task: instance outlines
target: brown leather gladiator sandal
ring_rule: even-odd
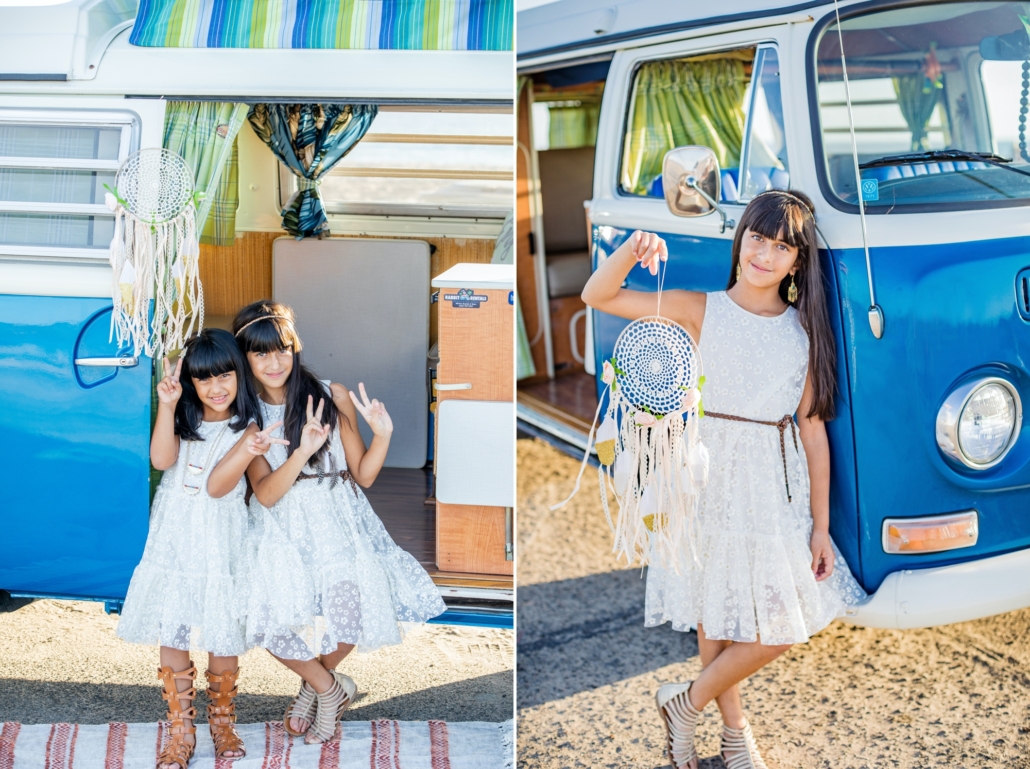
[[[192,683],[198,673],[190,660],[190,666],[187,670],[176,672],[170,667],[159,668],[158,677],[163,683],[162,697],[168,704],[169,709],[166,718],[170,723],[167,731],[168,739],[156,761],[156,767],[166,764],[176,764],[182,769],[186,769],[195,751],[195,744],[188,743],[185,738],[196,733],[196,728],[192,723],[187,727],[185,720],[193,720],[196,716],[196,709],[192,705],[187,709],[182,709],[180,700],[185,699],[192,702],[196,695],[196,690]],[[178,691],[176,681],[180,679],[190,679],[191,687],[185,691]]]
[[[210,702],[207,707],[208,721],[216,758],[234,761],[246,755],[246,751],[242,740],[236,730],[236,715],[233,700],[238,694],[236,682],[240,672],[239,668],[235,671],[216,675],[209,670],[204,672],[209,684],[207,691]],[[241,754],[236,756],[225,756],[230,750]],[[218,692],[211,688],[211,683],[220,685]]]

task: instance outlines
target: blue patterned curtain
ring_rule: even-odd
[[[368,130],[377,112],[376,105],[258,104],[251,108],[248,118],[256,134],[298,178],[298,191],[290,198],[282,212],[284,229],[298,239],[323,236],[329,232],[326,213],[318,191],[318,180],[341,160],[360,140]]]

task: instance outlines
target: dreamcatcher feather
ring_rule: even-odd
[[[708,453],[698,436],[698,421],[703,415],[700,390],[704,382],[699,348],[683,327],[659,314],[631,322],[617,339],[612,360],[604,363],[601,379],[606,386],[589,434],[587,449],[572,495],[551,510],[564,506],[578,491],[592,444],[600,461],[599,476],[602,505],[614,538],[613,552],[632,563],[639,558],[642,564],[658,563],[678,571],[679,557],[686,547],[697,561],[700,546],[699,499],[708,475]],[[618,502],[619,512],[613,521],[607,498],[609,488]],[[606,395],[607,409],[596,427]],[[661,282],[657,303],[660,312]]]
[[[203,294],[199,276],[199,247],[196,220],[196,200],[192,172],[183,157],[164,149],[146,149],[130,155],[117,172],[114,189],[106,195],[106,203],[115,214],[115,230],[110,249],[113,283],[113,306],[111,336],[116,337],[119,345],[132,348],[135,354],[159,358],[167,352],[181,348],[194,330],[203,329]]]

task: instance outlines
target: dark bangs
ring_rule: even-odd
[[[737,229],[742,233],[744,229],[748,229],[768,239],[783,241],[794,248],[805,249],[813,245],[809,240],[806,225],[807,213],[799,202],[787,196],[773,193],[756,197],[746,210]]]
[[[296,353],[302,349],[302,343],[295,329],[292,309],[277,302],[262,301],[251,304],[241,310],[234,319],[232,329],[238,345],[243,352],[271,353],[286,349]]]
[[[237,383],[236,398],[230,406],[231,421],[229,427],[234,431],[241,431],[252,421],[257,421],[261,427],[261,417],[257,406],[256,395],[251,381],[249,368],[232,335],[225,330],[209,328],[202,331],[187,341],[181,355],[183,362],[180,378],[182,393],[175,412],[175,432],[184,440],[203,440],[198,431],[204,415],[204,408],[193,382],[193,378],[201,380],[235,371]]]

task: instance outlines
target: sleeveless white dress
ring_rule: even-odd
[[[784,432],[787,470],[792,501],[788,502],[778,428],[709,417],[699,420],[700,438],[710,454],[709,480],[700,500],[701,544],[698,564],[686,553],[679,562],[679,573],[654,566],[648,568],[644,624],[652,627],[669,621],[675,630],[686,631],[702,623],[707,638],[774,645],[804,642],[866,596],[834,543],[835,568],[830,578],[817,583],[812,572],[810,490],[807,460],[799,435],[796,450],[789,426]],[[793,306],[777,317],[756,316],[740,307],[722,291],[708,294],[699,347],[706,379],[702,392],[704,411],[775,422],[798,411],[807,374],[810,341]]]
[[[355,644],[363,651],[401,642],[400,622],[424,622],[442,613],[446,608],[432,579],[415,558],[395,544],[356,483],[339,478],[333,487],[329,475],[320,483],[315,479],[299,480],[270,510],[259,503],[255,495],[250,502],[251,524],[252,579],[247,604],[246,634],[249,645],[263,646],[279,658],[305,660],[335,650],[338,644]],[[348,467],[337,427],[330,438],[330,453],[338,472]],[[266,426],[284,418],[285,407],[260,402]],[[287,460],[287,446],[273,444],[266,457],[274,471]],[[307,466],[304,473],[317,474],[317,470]],[[282,437],[281,426],[272,435]]]
[[[228,422],[202,422],[198,430],[204,441],[181,441],[176,464],[164,473],[152,504],[148,535],[142,559],[134,571],[117,628],[117,635],[129,642],[167,646],[186,651],[192,648],[223,656],[237,656],[246,650],[243,616],[246,597],[247,563],[244,551],[248,526],[248,510],[244,499],[246,483],[243,478],[229,494],[217,500],[207,494],[207,481],[211,471],[243,435],[228,428]],[[200,490],[191,496],[184,488],[184,480]],[[198,475],[187,471],[187,463],[204,468]]]

